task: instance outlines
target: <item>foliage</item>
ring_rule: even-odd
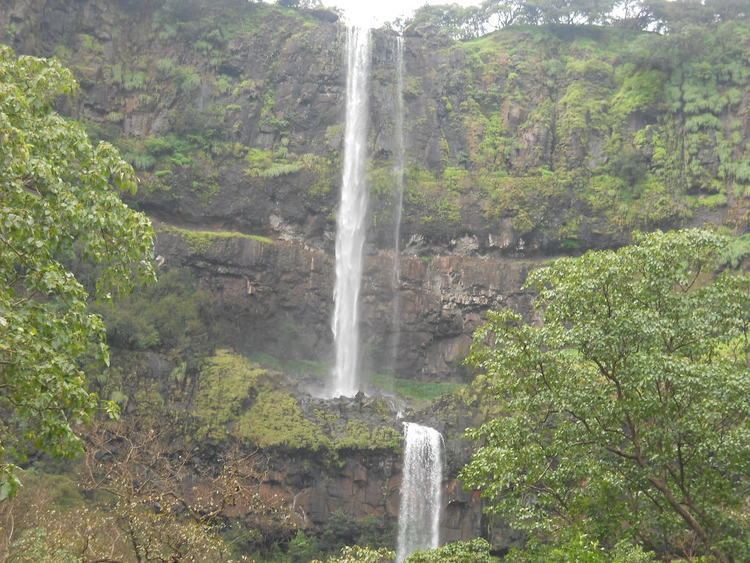
[[[376,551],[391,544],[394,532],[392,527],[384,525],[384,521],[373,516],[360,519],[353,518],[339,508],[330,514],[323,528],[320,532],[317,543],[321,554],[337,554],[347,546],[366,547]]]
[[[239,418],[243,405],[250,399],[250,393],[267,375],[266,371],[253,365],[241,356],[234,354],[227,350],[221,349],[216,351],[215,355],[205,360],[203,368],[199,376],[199,386],[195,401],[195,415],[201,422],[198,438],[226,438],[228,426]]]
[[[249,149],[246,159],[248,166],[245,171],[248,176],[268,179],[297,173],[303,170],[314,168],[317,163],[317,156],[309,154],[299,156],[289,155],[286,147],[282,146],[279,150],[273,151],[256,148]]]
[[[305,418],[295,398],[287,393],[277,390],[262,390],[250,410],[241,416],[237,424],[237,435],[248,440],[261,448],[280,447],[294,449],[307,449],[313,451],[324,449],[330,446],[329,440],[318,426]]]
[[[481,488],[492,512],[501,513],[534,537],[552,539],[576,520],[592,540],[610,547],[621,539],[642,542],[645,547],[657,546],[669,558],[709,554],[722,561],[748,558],[748,515],[745,504],[750,486],[750,413],[745,392],[750,382],[748,328],[750,320],[750,276],[715,269],[728,240],[704,230],[687,230],[636,236],[636,244],[618,251],[590,252],[578,259],[566,258],[531,273],[527,287],[537,292],[536,307],[543,324],[527,325],[517,314],[507,311],[489,314],[489,323],[476,334],[470,362],[485,373],[477,383],[501,404],[504,414],[469,433],[484,444],[462,473],[469,487]]]
[[[406,172],[405,209],[409,211],[416,207],[420,212],[419,217],[422,229],[428,233],[441,231],[461,223],[460,186],[453,182],[448,182],[444,176],[427,169],[416,166],[408,167]]]
[[[375,450],[384,449],[395,450],[399,449],[402,443],[402,437],[400,433],[393,428],[386,426],[374,427],[369,425],[363,421],[357,420],[350,420],[347,423],[340,438],[336,439],[334,445],[336,449]]]
[[[473,563],[490,563],[497,562],[498,559],[490,555],[490,544],[485,540],[481,538],[477,538],[472,540],[453,542],[436,549],[415,552],[407,558],[406,563],[462,563],[470,561]]]
[[[88,293],[65,264],[74,256],[99,265],[96,293],[105,298],[112,292],[129,290],[138,280],[153,278],[152,262],[153,235],[148,218],[127,208],[119,198],[118,190],[135,191],[136,180],[132,169],[107,142],[93,146],[80,125],[60,117],[51,107],[58,96],[75,92],[77,86],[70,73],[56,62],[24,56],[16,58],[10,49],[0,45],[0,239],[0,410],[4,412],[0,435],[0,454],[5,453],[5,462],[0,462],[0,501],[10,496],[18,485],[6,456],[18,459],[34,448],[60,455],[71,454],[81,449],[72,427],[88,418],[97,408],[97,397],[87,390],[79,359],[90,354],[105,364],[109,360],[101,319],[87,310]]]
[[[292,562],[305,562],[312,561],[318,552],[318,545],[316,539],[299,530],[289,543],[287,553]]]
[[[719,21],[730,21],[749,17],[748,12],[740,0],[716,0],[705,2],[686,0],[675,2],[667,0],[485,0],[477,6],[462,7],[456,4],[426,5],[417,10],[407,24],[418,27],[434,26],[456,39],[476,38],[495,30],[516,24],[555,25],[606,24],[640,30],[656,27],[662,30],[678,31],[689,25],[704,25]]]
[[[528,233],[549,223],[552,217],[558,213],[560,208],[565,206],[568,195],[568,186],[562,174],[558,175],[545,174],[540,176],[516,177],[500,177],[488,178],[481,186],[488,195],[485,205],[485,214],[491,218],[508,216],[512,218],[513,227],[520,233]]]
[[[221,231],[217,230],[213,231],[182,228],[173,226],[162,225],[158,227],[159,232],[173,233],[178,235],[184,239],[192,252],[200,253],[208,251],[213,243],[217,241],[229,239],[243,239],[252,240],[264,244],[273,244],[273,240],[267,237],[259,235],[253,235],[236,231]]]
[[[373,548],[357,546],[348,546],[341,549],[341,554],[326,559],[325,563],[389,563],[394,559],[395,553],[386,548],[381,548],[377,549]],[[324,563],[324,562],[315,559],[312,563]]]
[[[205,332],[205,320],[202,315],[203,311],[209,307],[209,295],[204,291],[196,288],[196,284],[189,270],[176,268],[164,271],[159,277],[158,282],[132,295],[110,302],[97,303],[94,308],[103,317],[107,330],[107,337],[110,345],[135,350],[158,349],[198,352],[198,336]]]
[[[750,233],[745,234],[735,238],[728,244],[723,254],[722,259],[723,263],[733,268],[737,268],[745,260],[750,256]]]
[[[172,439],[169,427],[142,429],[133,420],[116,423],[96,424],[85,431],[86,455],[84,463],[59,475],[39,471],[27,472],[23,477],[28,483],[15,499],[0,508],[0,557],[14,561],[84,561],[121,559],[128,561],[228,561],[246,560],[245,556],[231,557],[230,546],[217,534],[224,521],[219,515],[227,507],[240,502],[252,516],[257,536],[291,526],[286,508],[274,499],[263,499],[258,491],[263,473],[254,457],[231,450],[221,452],[219,466],[206,467]]]
[[[554,544],[531,542],[522,549],[516,548],[512,549],[505,559],[511,563],[538,563],[542,562],[559,563],[650,563],[657,560],[651,554],[646,552],[639,546],[634,546],[628,542],[622,541],[609,550],[602,548],[597,541],[590,538],[585,534],[572,529],[567,532]]]

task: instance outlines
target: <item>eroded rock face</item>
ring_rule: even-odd
[[[478,42],[456,43],[434,29],[406,35],[404,84],[406,157],[406,189],[401,248],[411,239],[422,239],[421,253],[529,257],[620,245],[628,240],[630,230],[710,222],[746,229],[749,202],[728,178],[720,187],[715,181],[724,164],[710,131],[690,141],[701,149],[674,163],[654,154],[678,154],[682,135],[672,135],[690,115],[677,99],[669,111],[665,100],[623,102],[629,80],[642,80],[626,46],[652,39],[649,34],[625,36],[598,28],[563,31],[510,28]],[[169,222],[304,240],[307,244],[332,251],[340,179],[345,77],[343,24],[324,12],[288,10],[241,0],[191,0],[183,3],[99,0],[89,2],[38,0],[0,0],[0,38],[22,53],[59,56],[81,82],[81,95],[61,102],[61,110],[85,122],[95,136],[115,142],[138,169],[143,188],[131,203]],[[371,222],[367,240],[380,251],[393,247],[394,196],[395,34],[379,29],[373,35],[370,131]],[[731,85],[743,98],[717,117],[725,130],[744,131],[749,99],[745,82]],[[725,204],[701,206],[702,198],[718,191],[727,193]],[[729,153],[733,162],[746,159],[743,139]],[[654,74],[656,92],[673,78],[667,72]],[[610,205],[597,204],[604,197],[613,197]]]
[[[194,270],[204,287],[217,296],[220,309],[215,313],[237,329],[226,334],[227,344],[247,353],[262,351],[284,357],[329,359],[331,347],[330,317],[332,312],[333,257],[324,251],[296,241],[278,241],[271,243],[240,237],[215,237],[199,247],[177,233],[161,232],[158,239],[157,254],[163,256],[167,266],[189,266]],[[463,371],[460,363],[467,354],[472,333],[482,321],[482,313],[488,309],[509,306],[522,311],[528,307],[529,297],[521,288],[527,273],[535,263],[531,261],[455,255],[426,258],[401,256],[401,283],[398,289],[401,315],[399,349],[395,352],[397,373],[405,377],[432,380],[458,379]],[[362,297],[365,369],[373,372],[388,368],[395,354],[391,347],[394,290],[393,285],[393,254],[378,252],[367,257]]]
[[[374,523],[385,533],[394,537],[398,524],[399,494],[402,475],[400,456],[381,452],[365,454],[352,452],[335,467],[321,465],[304,454],[292,455],[275,455],[259,487],[258,493],[261,499],[289,510],[296,525],[302,528],[323,529],[335,514],[344,514],[353,526]],[[459,481],[451,479],[444,481],[442,489],[443,509],[440,534],[441,542],[464,540],[479,536],[482,532],[481,502],[477,494],[464,491]],[[221,514],[233,519],[246,519],[251,528],[257,515],[255,505],[238,502],[226,506]],[[188,498],[209,494],[208,483],[199,480],[187,479],[182,484]],[[501,548],[510,545],[505,541],[498,544]]]

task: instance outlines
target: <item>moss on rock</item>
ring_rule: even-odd
[[[236,433],[239,438],[245,439],[262,448],[282,447],[293,449],[303,449],[315,451],[326,449],[330,447],[330,441],[319,426],[305,418],[297,401],[293,396],[285,392],[277,390],[262,390],[251,408],[239,418],[236,429]]]
[[[268,372],[256,366],[243,357],[226,350],[217,350],[214,356],[206,359],[200,373],[198,391],[196,396],[194,414],[201,424],[198,431],[198,438],[222,439],[229,435],[229,428],[240,416],[244,405],[249,401],[253,389],[268,377]]]

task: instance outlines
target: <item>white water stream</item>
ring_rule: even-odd
[[[340,203],[337,215],[337,228],[335,248],[336,270],[334,317],[332,323],[336,354],[331,389],[332,396],[354,396],[360,389],[359,359],[360,335],[359,305],[363,265],[363,251],[366,231],[367,189],[365,177],[367,152],[368,110],[368,88],[370,69],[370,29],[352,26],[347,29],[347,68],[345,136],[343,174]]]
[[[405,423],[405,448],[401,489],[397,554],[397,562],[401,563],[412,553],[417,550],[435,548],[439,546],[439,530],[441,510],[441,495],[443,460],[443,439],[441,434],[432,428],[412,423]]]

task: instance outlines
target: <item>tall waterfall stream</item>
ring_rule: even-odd
[[[369,29],[352,26],[347,29],[347,74],[344,160],[340,203],[337,216],[336,253],[333,329],[336,359],[330,392],[332,396],[352,396],[360,390],[360,315],[359,306],[363,267],[363,253],[366,230],[367,196],[366,173],[368,121],[368,92],[370,68],[370,33]],[[397,561],[402,562],[416,550],[438,547],[443,463],[443,439],[441,434],[432,428],[413,423],[404,423],[405,445],[399,516]],[[393,280],[394,299],[392,324],[392,368],[396,366],[400,335],[400,233],[403,201],[405,152],[403,88],[403,37],[398,37],[396,48],[396,113],[394,119],[394,166],[395,206]]]
[[[352,26],[347,29],[347,61],[346,114],[343,174],[340,201],[337,216],[337,227],[335,249],[335,263],[336,277],[334,293],[334,315],[332,325],[335,344],[335,366],[332,379],[331,396],[354,396],[359,390],[360,311],[359,307],[363,262],[363,254],[366,226],[367,199],[366,173],[370,60],[370,29]]]

